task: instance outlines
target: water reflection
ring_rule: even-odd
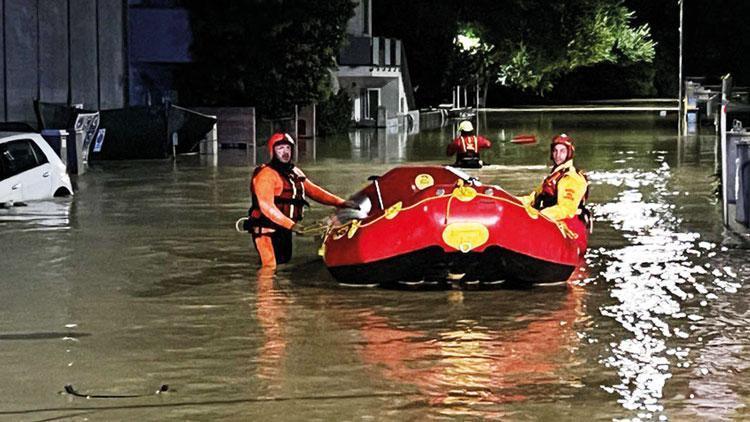
[[[351,147],[351,158],[358,161],[362,160],[383,163],[396,163],[405,161],[407,157],[407,132],[395,130],[389,128],[385,129],[358,130],[349,132],[349,139]]]
[[[290,304],[290,300],[274,287],[276,277],[274,268],[261,268],[257,271],[256,290],[256,317],[264,336],[264,340],[259,350],[258,365],[258,377],[269,381],[272,390],[279,388],[279,382],[281,375],[282,362],[286,353],[287,343],[287,337],[285,320],[288,312],[287,308]]]
[[[525,313],[524,308],[512,305],[513,298],[497,297],[497,307],[493,309],[477,309],[457,311],[465,307],[474,308],[473,300],[460,291],[449,292],[446,298],[450,307],[460,316],[446,324],[434,324],[420,319],[410,320],[407,315],[395,315],[364,309],[342,312],[340,316],[354,324],[362,339],[357,351],[372,372],[388,380],[417,388],[419,392],[440,415],[451,416],[493,418],[510,416],[497,405],[524,401],[531,398],[526,388],[533,385],[535,390],[547,387],[551,398],[563,394],[564,389],[581,386],[580,378],[565,369],[581,363],[575,353],[580,341],[576,328],[585,321],[582,308],[585,292],[583,287],[570,285],[567,289],[563,286],[544,295],[550,309],[540,312]]]
[[[38,201],[32,201],[25,205],[6,208],[0,208],[0,230],[6,233],[9,231],[37,231],[68,230],[71,226],[71,209],[74,202],[73,198],[61,198],[61,199]]]
[[[671,185],[672,170],[666,161],[664,152],[656,151],[653,156],[657,167],[652,171],[629,169],[607,172],[592,172],[589,177],[597,184],[608,184],[624,188],[612,201],[596,207],[596,214],[611,223],[627,240],[620,248],[594,250],[588,257],[597,263],[601,277],[611,285],[610,294],[616,303],[599,307],[602,315],[615,319],[628,334],[610,343],[610,355],[601,360],[605,366],[615,368],[620,376],[619,383],[601,386],[607,391],[619,395],[623,408],[636,412],[639,417],[665,417],[664,392],[666,383],[682,368],[688,368],[696,353],[692,351],[694,342],[689,340],[694,322],[703,319],[701,310],[694,307],[696,300],[700,300],[700,307],[718,299],[716,291],[731,293],[738,287],[731,279],[731,272],[715,268],[705,258],[716,256],[717,245],[701,239],[701,234],[694,232],[685,232],[675,211],[676,206],[670,198],[675,194]]]

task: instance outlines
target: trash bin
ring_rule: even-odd
[[[65,130],[51,129],[46,129],[41,132],[42,136],[52,148],[56,154],[60,157],[63,163],[67,166],[68,160],[68,156],[67,141],[69,133]]]
[[[737,160],[736,176],[735,178],[736,188],[736,221],[747,227],[750,226],[750,139],[738,141],[736,148]]]
[[[737,188],[735,183],[737,168],[737,144],[741,141],[750,141],[750,133],[747,129],[742,127],[742,122],[735,119],[732,130],[726,132],[726,146],[725,150],[727,155],[723,160],[723,164],[726,165],[727,177],[726,184],[727,182],[727,196],[726,201],[730,204],[735,204]]]

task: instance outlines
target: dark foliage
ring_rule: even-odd
[[[586,74],[587,69],[603,67],[607,69],[628,68],[627,72],[635,75],[640,70],[647,86],[625,85],[637,89],[632,92],[653,92],[654,66],[640,66],[633,63],[652,61],[655,48],[649,37],[648,23],[634,20],[631,13],[620,0],[563,0],[552,2],[537,0],[487,0],[434,2],[423,0],[404,2],[393,0],[380,0],[374,4],[375,34],[401,38],[406,45],[413,85],[418,86],[416,97],[419,107],[449,101],[451,85],[476,83],[477,77],[485,97],[490,90],[488,105],[498,92],[530,91],[532,96],[519,92],[510,96],[516,98],[532,98],[541,93],[549,96],[559,80],[569,74]],[[457,33],[468,30],[482,39],[482,45],[468,53],[456,48],[453,41]],[[566,88],[564,96],[575,93]]]
[[[218,1],[186,0],[185,4],[190,13],[194,40],[191,50],[194,62],[180,79],[181,97],[188,103],[204,105],[253,106],[268,117],[287,114],[294,104],[308,104],[324,98],[330,91],[330,69],[335,63],[334,59],[344,39],[346,24],[353,13],[354,4],[349,0],[320,0],[312,1],[292,0]]]
[[[453,39],[458,28],[457,16],[461,2],[454,0],[412,0],[408,1],[398,0],[378,0],[373,3],[373,26],[375,35],[386,36],[401,39],[406,49],[410,75],[415,92],[415,99],[419,108],[440,103],[450,98],[450,92],[443,88],[450,85],[446,79],[445,70],[449,64],[450,53],[453,48]]]
[[[337,94],[329,96],[329,97],[317,105],[316,114],[318,133],[322,136],[338,133],[343,133],[347,131],[351,123],[351,117],[353,105],[353,101],[348,95],[345,90],[341,89]]]

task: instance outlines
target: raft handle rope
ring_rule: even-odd
[[[327,219],[322,220],[317,222],[310,226],[305,228],[298,233],[304,235],[324,235],[328,231],[329,227],[329,223]]]
[[[381,210],[385,209],[380,188],[378,178],[379,180],[379,176],[371,176],[367,179],[373,181],[376,191],[378,198],[379,205]]]
[[[327,217],[325,219],[318,221],[311,226],[305,228],[298,233],[304,235],[323,235],[328,231],[330,223]],[[248,232],[242,228],[245,221],[250,219],[247,217],[240,217],[235,223],[235,230],[239,233],[243,233]]]
[[[162,384],[159,389],[152,393],[142,394],[84,394],[79,392],[70,384],[66,384],[64,388],[65,392],[73,396],[87,398],[87,399],[96,398],[132,398],[145,397],[154,395],[158,395],[165,392],[169,391],[169,386],[166,384]]]

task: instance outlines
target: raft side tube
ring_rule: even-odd
[[[472,281],[477,280],[485,282],[504,280],[527,283],[554,282],[567,280],[572,274],[576,267],[537,259],[502,248],[493,246],[480,253],[445,252],[439,247],[435,246],[374,262],[363,264],[328,267],[329,271],[337,281],[349,284],[388,284],[403,281],[438,281],[447,280],[448,273],[464,273],[463,281]]]

